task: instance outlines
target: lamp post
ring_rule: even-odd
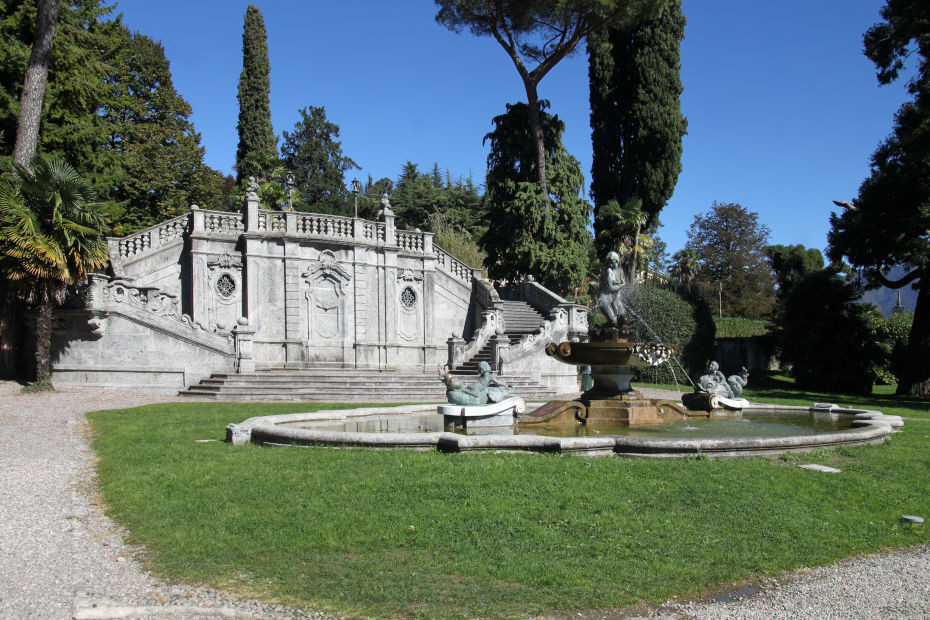
[[[286,177],[286,182],[288,186],[288,210],[293,212],[293,191],[295,178],[293,172],[287,172]]]
[[[361,190],[361,184],[357,179],[353,179],[351,186],[354,197],[354,216],[357,220],[358,216],[358,197]]]

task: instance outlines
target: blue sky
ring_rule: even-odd
[[[805,1],[683,0],[688,23],[682,47],[683,110],[690,123],[684,143],[683,169],[674,195],[662,213],[660,234],[672,252],[682,247],[695,214],[707,211],[713,201],[741,203],[772,229],[771,242],[825,248],[833,199],[850,200],[867,174],[870,154],[891,129],[894,113],[907,96],[903,84],[878,87],[873,66],[862,54],[862,33],[879,19],[880,0],[829,0]],[[276,133],[292,130],[301,106],[325,106],[328,118],[340,126],[343,150],[362,167],[357,177],[397,177],[408,159],[429,170],[435,161],[454,176],[469,176],[483,183],[487,153],[481,139],[491,128],[491,118],[503,112],[507,103],[526,100],[521,81],[503,50],[493,39],[453,33],[435,23],[436,5],[426,0],[320,2],[258,1],[265,20],[270,54],[272,119]],[[128,26],[164,43],[177,90],[192,104],[194,125],[201,134],[208,164],[226,173],[232,172],[237,141],[237,86],[241,65],[241,34],[247,1],[120,0],[116,8]],[[589,177],[591,161],[586,54],[582,51],[559,64],[540,84],[539,93],[566,124],[564,143]]]

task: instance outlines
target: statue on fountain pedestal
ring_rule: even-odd
[[[513,396],[513,388],[509,385],[498,380],[492,375],[490,366],[487,362],[483,361],[478,364],[479,374],[478,380],[468,386],[462,386],[456,382],[446,366],[441,367],[439,374],[440,378],[446,386],[446,393],[449,403],[466,406],[478,406],[500,402]]]

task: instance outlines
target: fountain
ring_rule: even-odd
[[[457,384],[446,369],[440,369],[440,378],[446,385],[449,404],[320,411],[252,418],[227,427],[227,441],[240,445],[249,442],[265,445],[331,445],[385,448],[434,449],[449,452],[478,451],[519,451],[552,452],[590,456],[616,455],[661,458],[702,455],[725,458],[770,455],[828,447],[881,443],[903,423],[900,417],[820,403],[805,407],[754,404],[739,398],[749,376],[746,372],[726,378],[714,362],[700,379],[694,393],[682,396],[683,405],[667,400],[648,399],[629,385],[634,366],[655,366],[669,361],[677,351],[676,344],[631,342],[621,292],[624,284],[617,255],[611,252],[605,261],[599,305],[609,322],[606,327],[592,331],[590,342],[549,343],[545,352],[566,364],[590,366],[593,385],[576,399],[550,401],[521,416],[527,406],[510,388],[493,377],[488,364],[482,363],[478,380],[468,387]],[[690,421],[684,428],[670,422]],[[699,426],[710,432],[695,434]]]
[[[617,253],[611,251],[605,259],[601,275],[602,289],[598,298],[599,307],[608,321],[607,326],[592,331],[590,343],[573,342],[551,343],[546,347],[546,354],[566,364],[589,366],[593,385],[577,399],[568,401],[552,401],[519,420],[519,424],[602,424],[636,426],[658,424],[674,419],[681,419],[686,413],[683,407],[667,400],[648,399],[630,386],[634,366],[655,366],[669,361],[677,350],[677,345],[662,343],[630,343],[627,310],[622,299],[625,284]]]

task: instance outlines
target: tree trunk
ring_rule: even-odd
[[[537,91],[537,83],[524,79],[525,90],[527,94],[530,125],[530,133],[535,143],[538,183],[544,196],[548,199],[547,177],[546,166],[546,154],[543,130],[540,114],[539,103]]]
[[[904,374],[897,387],[896,393],[900,395],[910,395],[926,397],[930,396],[930,278],[923,276],[920,280],[916,305],[911,330],[909,336]]]
[[[36,382],[39,386],[50,384],[50,350],[51,330],[52,300],[47,283],[42,283],[40,287],[36,321]]]
[[[60,0],[39,0],[35,38],[23,84],[18,120],[16,140],[13,152],[13,161],[27,168],[36,153],[44,98],[56,27],[61,7]]]

